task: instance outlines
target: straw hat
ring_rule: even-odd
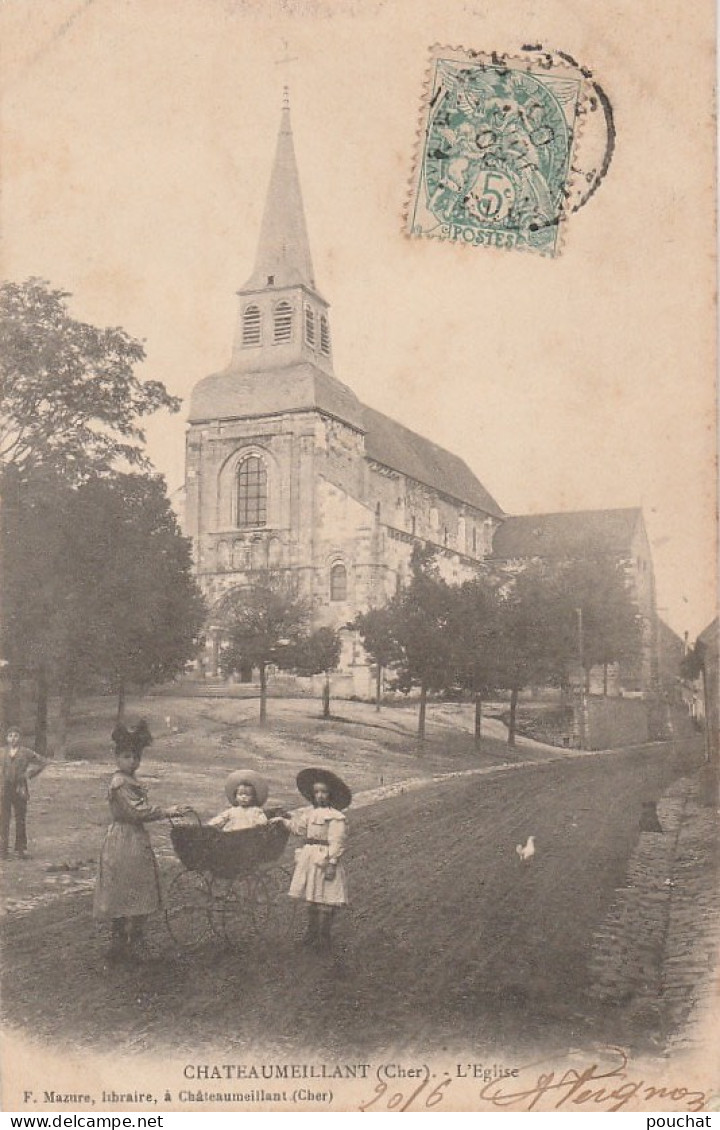
[[[352,798],[351,790],[342,779],[327,769],[319,768],[306,768],[299,773],[296,779],[298,789],[303,796],[311,802],[314,802],[313,789],[314,785],[319,782],[324,783],[329,790],[331,806],[340,810],[344,810],[350,806]]]
[[[235,805],[235,794],[238,787],[243,784],[250,785],[254,789],[258,806],[262,807],[267,799],[269,791],[269,786],[265,779],[252,770],[235,770],[228,775],[225,785],[225,791],[229,801]]]

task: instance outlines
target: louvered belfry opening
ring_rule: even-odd
[[[313,348],[315,345],[315,318],[313,308],[308,304],[305,305],[305,335],[306,343]]]
[[[243,314],[243,318],[242,341],[243,347],[248,347],[259,346],[261,343],[261,316],[259,308],[255,305],[250,305],[245,310]]]
[[[292,341],[292,309],[289,303],[285,301],[280,301],[275,309],[274,316],[274,341],[276,344],[281,343]]]
[[[330,340],[329,323],[326,316],[322,314],[320,321],[320,348],[322,353],[329,356],[330,350]]]

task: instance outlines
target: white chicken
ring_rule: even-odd
[[[526,862],[533,858],[535,851],[535,838],[531,835],[524,846],[519,843],[516,847],[516,851],[521,861]]]

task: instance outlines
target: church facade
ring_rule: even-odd
[[[442,574],[451,582],[460,582],[484,567],[547,555],[549,545],[572,554],[587,532],[628,563],[629,578],[644,620],[654,621],[655,607],[650,549],[638,511],[605,511],[509,518],[461,459],[365,404],[334,373],[329,306],[316,285],[294,150],[288,105],[284,106],[254,268],[239,294],[239,310],[230,362],[225,369],[198,382],[192,393],[186,442],[185,531],[192,539],[196,574],[209,606],[207,671],[216,674],[223,603],[267,568],[292,578],[299,594],[312,602],[315,627],[328,626],[340,630],[343,646],[334,691],[365,696],[372,693],[370,668],[351,623],[357,613],[383,604],[404,584],[414,543],[433,545]],[[643,690],[652,683],[651,645],[643,663]]]

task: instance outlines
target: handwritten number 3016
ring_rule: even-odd
[[[401,1092],[392,1093],[386,1103],[386,1109],[402,1112],[407,1111],[415,1103],[430,1084],[430,1077],[426,1076],[417,1088],[407,1097]],[[431,1109],[442,1102],[445,1090],[450,1084],[452,1080],[448,1077],[437,1083],[429,1093],[425,1096],[423,1106],[427,1109]],[[367,1102],[359,1106],[360,1111],[366,1111],[386,1097],[389,1087],[388,1082],[380,1081],[375,1088],[374,1097]]]

